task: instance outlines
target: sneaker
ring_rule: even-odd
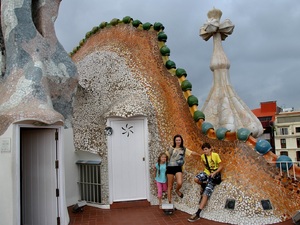
[[[188,220],[190,222],[194,222],[200,219],[200,218],[197,214],[193,214]]]

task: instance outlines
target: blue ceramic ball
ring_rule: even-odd
[[[241,128],[237,130],[237,136],[238,140],[240,140],[246,142],[250,135],[251,135],[251,131],[245,128]]]
[[[255,148],[256,151],[263,155],[270,151],[272,148],[269,142],[266,140],[260,139],[262,140],[258,140],[256,143]]]
[[[291,168],[293,164],[291,158],[285,155],[281,155],[281,157],[280,155],[276,161],[276,167],[279,168],[281,167],[282,171],[286,171],[285,172]]]
[[[212,124],[208,122],[203,122],[202,125],[202,133],[206,135],[209,129],[214,128]]]

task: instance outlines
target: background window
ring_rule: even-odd
[[[297,138],[296,140],[297,144],[297,148],[300,148],[300,138]]]
[[[300,133],[300,127],[296,127],[295,129],[296,133]]]
[[[286,148],[286,139],[280,139],[281,148]]]
[[[284,127],[286,128],[280,128],[280,135],[288,135],[288,128]]]
[[[281,150],[280,155],[283,155],[288,156],[288,152],[286,151],[282,151]]]

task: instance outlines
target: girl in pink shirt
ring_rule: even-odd
[[[162,194],[167,191],[167,180],[166,171],[168,158],[166,154],[167,153],[161,153],[158,158],[157,162],[154,169],[155,171],[155,179],[157,187],[158,195],[157,195],[159,202],[159,206],[161,209],[162,201]]]

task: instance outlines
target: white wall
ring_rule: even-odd
[[[83,151],[75,151],[73,137],[73,129],[65,129],[63,132],[63,143],[64,147],[63,148],[65,155],[64,154],[65,162],[65,180],[66,196],[66,200],[67,206],[70,206],[76,203],[80,199],[79,186],[77,182],[79,181],[79,177],[78,168],[76,162],[79,160],[100,160],[100,156],[99,155]]]
[[[14,203],[17,197],[16,194],[17,192],[15,183],[16,175],[16,169],[13,163],[15,160],[15,145],[13,141],[13,126],[11,125],[7,130],[0,138],[0,144],[1,148],[0,153],[0,198],[1,202],[0,207],[0,225],[17,224],[17,219],[19,210]],[[9,140],[11,144],[7,145],[7,140]]]
[[[19,140],[13,137],[18,137],[17,131],[20,128],[12,124],[1,137],[0,135],[0,213],[0,225],[15,225],[20,223],[20,205],[18,204],[20,200],[20,181],[18,180],[20,169],[19,161],[20,162],[17,146],[19,146]],[[79,199],[79,187],[77,183],[78,179],[78,169],[76,163],[76,161],[80,159],[85,160],[100,160],[99,155],[81,151],[75,152],[73,141],[73,129],[62,129],[62,149],[64,154],[63,159],[64,157],[65,187],[66,205],[69,206],[75,204]]]

